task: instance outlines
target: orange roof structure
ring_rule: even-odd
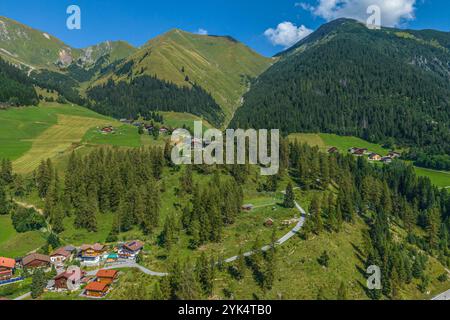
[[[0,257],[0,267],[8,268],[11,269],[15,267],[16,261],[13,259],[4,257]]]
[[[108,285],[107,283],[97,282],[90,282],[85,288],[86,292],[87,291],[104,292],[105,290],[106,288],[107,290]]]
[[[118,273],[118,271],[114,270],[107,270],[101,269],[103,270],[99,270],[96,275],[99,278],[109,278],[114,279]]]

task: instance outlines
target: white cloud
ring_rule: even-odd
[[[310,11],[313,15],[318,16],[330,21],[339,18],[351,18],[365,22],[369,17],[367,10],[368,7],[374,5],[378,6],[381,10],[381,24],[388,27],[397,26],[403,22],[415,19],[415,8],[416,0],[317,0],[317,5],[310,5],[306,3],[298,3],[295,5],[305,10]]]
[[[266,30],[264,34],[271,42],[274,45],[278,45],[283,46],[287,48],[292,46],[302,39],[304,38],[313,32],[313,30],[309,29],[303,25],[298,27],[291,22],[286,21],[279,24],[276,29],[271,28]]]
[[[203,35],[208,35],[208,30],[201,28],[199,28],[196,32],[196,34]]]

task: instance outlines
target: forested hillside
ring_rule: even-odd
[[[149,111],[170,111],[185,112],[204,117],[213,124],[219,125],[223,120],[223,113],[221,109],[211,96],[200,87],[196,85],[190,87],[179,87],[172,83],[160,80],[155,77],[143,76],[133,79],[129,82],[123,81],[116,83],[111,79],[104,85],[98,86],[91,89],[86,93],[91,102],[90,108],[99,113],[119,118],[128,118],[135,119],[139,114],[143,114]]]
[[[29,105],[34,105],[38,103],[38,98],[34,89],[32,82],[25,73],[1,59],[0,60],[0,105],[10,106]]]
[[[231,125],[235,127],[280,128],[284,133],[301,132],[322,132],[359,136],[372,142],[385,143],[393,139],[400,146],[412,146],[416,148],[410,156],[414,157],[419,152],[427,157],[439,157],[440,161],[433,166],[440,169],[450,169],[450,129],[450,60],[449,45],[450,33],[405,31],[395,29],[369,30],[364,25],[352,20],[341,19],[323,26],[317,31],[286,52],[280,54],[281,60],[270,68],[253,83],[251,91],[245,95],[245,103],[236,113]]]
[[[272,63],[272,59],[266,58],[258,54],[240,42],[230,37],[198,35],[176,29],[168,32],[149,41],[139,50],[117,66],[114,70],[100,78],[94,85],[105,83],[109,79],[116,81],[124,80],[128,81],[130,76],[137,77],[142,75],[155,76],[160,79],[173,83],[181,87],[190,87],[197,85],[210,94],[222,109],[226,119],[230,120],[234,112],[240,105],[242,95],[247,91],[250,80],[258,76]]]

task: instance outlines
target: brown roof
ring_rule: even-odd
[[[73,274],[72,273],[64,272],[60,274],[55,277],[54,280],[57,280],[63,278],[69,279]]]
[[[85,290],[90,291],[103,292],[108,286],[108,284],[107,283],[97,282],[90,282],[85,288]]]
[[[72,254],[71,253],[65,250],[67,249],[64,248],[60,248],[58,249],[51,254],[51,256],[56,256],[61,255],[67,258],[68,257]]]
[[[22,264],[25,265],[26,265],[35,260],[37,260],[50,263],[50,257],[46,255],[35,253],[33,253],[28,255],[22,259]]]
[[[136,251],[141,250],[144,246],[145,245],[141,242],[139,241],[133,241],[125,244],[124,247],[132,251]]]
[[[104,245],[97,243],[93,245],[85,244],[82,245],[81,248],[82,251],[90,249],[97,251],[100,251],[104,249]]]
[[[14,268],[16,263],[14,259],[2,257],[0,257],[0,267],[10,268],[10,269]]]
[[[115,278],[116,274],[117,276],[118,271],[114,270],[106,270],[102,269],[104,270],[99,270],[96,275],[97,277],[102,278]]]

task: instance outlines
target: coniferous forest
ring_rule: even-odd
[[[284,133],[305,132],[321,132],[357,136],[370,141],[384,144],[393,138],[397,146],[413,147],[408,156],[419,165],[440,169],[448,169],[450,162],[450,81],[446,67],[450,62],[448,51],[448,42],[437,43],[436,37],[425,32],[406,34],[395,29],[369,30],[363,25],[353,20],[341,19],[328,24],[280,56],[280,61],[270,68],[253,83],[251,91],[244,96],[245,103],[237,112],[232,122],[231,127],[280,128]],[[443,33],[444,40],[449,36]]]
[[[36,105],[38,102],[38,98],[33,86],[32,82],[23,71],[15,67],[4,60],[0,59],[0,104],[4,104],[12,106],[27,105]]]
[[[116,83],[110,79],[106,84],[91,88],[87,93],[88,97],[92,102],[91,108],[99,113],[112,116],[118,118],[129,118],[134,119],[140,114],[150,111],[168,111],[187,112],[195,115],[204,117],[213,124],[220,125],[223,119],[223,113],[219,106],[209,94],[200,87],[195,85],[191,87],[180,87],[172,83],[160,80],[155,77],[145,76],[140,76],[130,80],[130,82],[121,81]]]

